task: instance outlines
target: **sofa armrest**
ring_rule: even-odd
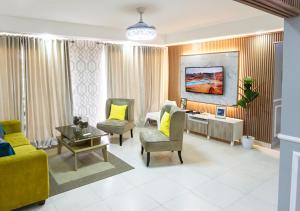
[[[30,152],[20,155],[16,155],[4,157],[0,157],[0,210],[9,210],[17,208],[47,199],[49,195],[49,184],[48,165],[48,161],[47,154],[42,150],[38,150]]]
[[[17,120],[8,120],[6,121],[0,121],[0,123],[3,127],[6,133],[8,134],[12,133],[16,133],[21,132],[21,121]]]

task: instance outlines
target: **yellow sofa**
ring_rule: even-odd
[[[21,131],[21,125],[20,121],[14,120],[12,121],[0,121],[1,124],[6,132],[4,139],[5,141],[9,142],[14,149],[15,155],[3,157],[0,157],[0,211],[7,211],[25,206],[30,204],[37,203],[43,204],[49,195],[49,186],[48,163],[47,154],[42,150],[38,150],[32,146]]]

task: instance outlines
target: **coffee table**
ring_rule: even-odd
[[[94,151],[98,149],[102,149],[102,151],[103,157],[105,162],[108,162],[107,146],[108,144],[101,143],[101,137],[104,136],[109,135],[103,131],[91,126],[86,127],[88,128],[81,129],[77,127],[72,125],[67,125],[69,126],[65,126],[57,127],[56,130],[60,132],[61,134],[62,135],[57,137],[58,141],[58,154],[62,154],[61,153],[62,146],[64,146],[70,151],[71,151],[74,156],[74,167],[76,171],[77,169],[77,155],[80,153],[86,152],[90,152]]]

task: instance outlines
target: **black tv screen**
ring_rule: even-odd
[[[206,94],[219,95],[223,95],[224,89],[224,67],[222,66],[213,66],[209,67],[186,67],[185,70],[185,86],[186,92],[202,93]]]

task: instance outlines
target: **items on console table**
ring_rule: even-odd
[[[186,128],[188,132],[190,131],[202,134],[207,136],[208,140],[211,137],[228,141],[230,141],[231,145],[233,146],[235,141],[241,139],[243,135],[243,120],[232,118],[228,118],[228,117],[223,119],[217,118],[213,115],[209,114],[188,114],[187,112],[186,117]]]

